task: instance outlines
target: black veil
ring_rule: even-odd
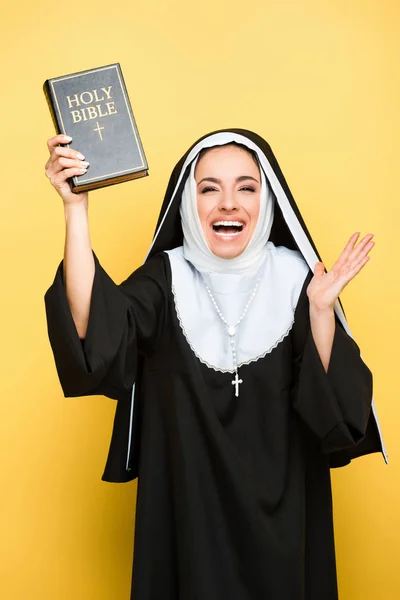
[[[277,246],[286,246],[287,248],[300,251],[312,271],[316,262],[322,260],[270,146],[262,137],[252,131],[234,128],[213,131],[201,137],[185,152],[172,171],[160,212],[152,244],[145,260],[162,251],[169,250],[182,245],[183,235],[179,210],[181,197],[190,169],[190,164],[202,148],[233,142],[243,144],[255,151],[270,187],[275,196],[274,220],[269,239]],[[388,463],[387,455],[381,432],[374,402],[372,398],[372,408],[365,439],[351,451],[352,457],[380,450]],[[340,300],[338,300],[335,307],[336,318],[339,324],[351,335]],[[339,451],[331,460],[332,466],[340,466],[344,463]]]

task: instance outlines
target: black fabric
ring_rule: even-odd
[[[246,137],[257,145],[265,155],[284,190],[287,197],[299,221],[319,259],[319,255],[309,232],[291,193],[286,181],[270,146],[266,141],[254,132],[242,129],[233,128],[231,129],[215,130],[199,138],[187,151],[178,162],[173,170],[169,181],[156,228],[156,232],[163,222],[163,226],[149,256],[152,256],[163,250],[168,250],[182,245],[183,237],[181,224],[179,216],[179,202],[173,203],[165,220],[165,215],[169,206],[172,194],[176,186],[185,161],[193,148],[202,140],[212,135],[223,132],[229,132],[239,134]],[[278,206],[269,240],[276,245],[283,245],[288,248],[298,250],[297,244],[294,240]],[[184,174],[176,196],[180,198],[190,169],[188,165]]]
[[[182,245],[183,236],[179,212],[180,199],[191,166],[187,167],[174,200],[171,205],[171,199],[187,156],[198,143],[211,135],[223,132],[229,132],[242,135],[257,145],[266,157],[283,189],[288,200],[299,222],[319,260],[322,259],[317,249],[275,156],[268,142],[256,133],[249,130],[237,128],[230,128],[211,131],[195,141],[176,164],[171,174],[155,230],[158,234],[149,253],[148,258],[153,256],[164,250],[169,250]],[[339,467],[348,464],[352,459],[365,454],[376,452],[383,452],[376,420],[373,416],[368,422],[367,434],[357,446],[331,453],[330,461],[331,467]],[[294,250],[300,250],[297,245],[285,220],[278,203],[275,204],[274,220],[269,239],[277,246],[281,245]],[[344,314],[344,308],[339,297],[339,303]],[[376,448],[379,443],[379,450]]]
[[[239,399],[232,394],[232,374],[217,372],[201,363],[193,354],[180,327],[173,302],[169,259],[163,252],[148,261],[119,286],[112,282],[94,254],[96,270],[91,302],[89,325],[85,342],[79,339],[68,308],[62,277],[62,262],[46,298],[49,334],[62,387],[66,396],[101,394],[118,399],[113,438],[103,480],[126,481],[139,475],[135,535],[135,557],[132,590],[134,600],[208,599],[257,600],[261,598],[296,600],[337,600],[337,593],[330,479],[330,455],[344,452],[358,453],[371,417],[372,375],[359,356],[358,348],[337,323],[329,371],[325,373],[310,332],[306,280],[296,309],[294,325],[289,335],[264,357],[240,368],[242,382]],[[135,426],[130,471],[125,471],[130,390],[139,359],[142,363],[140,383],[135,403]],[[379,451],[378,439],[374,451]]]
[[[88,327],[85,340],[79,338],[68,304],[63,279],[63,262],[59,264],[53,284],[45,294],[45,302],[48,332],[59,378],[65,397],[74,397],[88,395],[102,395],[118,400],[109,452],[103,479],[112,482],[127,482],[137,477],[139,451],[140,403],[136,403],[133,417],[134,427],[132,452],[127,463],[127,454],[131,405],[131,391],[133,383],[139,388],[144,357],[155,347],[164,325],[166,311],[164,290],[160,291],[160,281],[165,281],[165,261],[161,254],[143,267],[138,269],[119,286],[114,283],[101,266],[94,251],[95,270]],[[153,329],[156,323],[159,329]]]
[[[293,329],[269,354],[240,368],[242,383],[238,399],[232,392],[232,374],[219,372],[201,363],[193,353],[179,325],[172,294],[169,258],[163,251],[182,245],[179,204],[188,169],[171,208],[167,210],[187,153],[172,172],[156,229],[163,223],[146,263],[118,286],[103,269],[95,253],[95,272],[86,340],[79,339],[66,298],[62,262],[45,297],[48,332],[64,396],[105,395],[117,401],[113,430],[103,481],[124,482],[138,478],[132,599],[137,600],[261,600],[337,600],[337,591],[330,472],[330,467],[339,467],[364,454],[382,451],[379,435],[371,409],[372,377],[355,344],[337,321],[329,369],[325,372],[311,334],[306,289],[312,274],[307,277],[296,308]],[[270,162],[312,246],[317,251],[269,145],[262,138],[247,130],[231,129],[256,143]],[[270,241],[298,250],[277,204]],[[134,381],[136,386],[133,414],[130,395]]]
[[[160,212],[155,232],[158,234],[149,253],[149,258],[162,251],[169,250],[182,245],[183,235],[179,212],[180,200],[190,169],[190,164],[185,170],[174,200],[171,205],[171,199],[186,159],[194,147],[202,140],[212,135],[223,132],[228,132],[242,135],[257,145],[265,155],[284,191],[293,210],[299,222],[319,260],[321,260],[320,256],[293,196],[271,148],[267,141],[257,134],[249,130],[234,128],[213,131],[196,140],[176,164],[171,174]],[[275,208],[274,220],[269,238],[277,246],[281,245],[294,250],[300,250],[297,245],[285,221],[278,203],[276,203]],[[343,307],[339,298],[340,305],[343,311]]]

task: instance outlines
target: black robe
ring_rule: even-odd
[[[207,367],[194,355],[180,327],[173,300],[169,257],[164,251],[183,245],[179,206],[192,149],[197,152],[197,141],[176,165],[169,182],[150,253],[145,264],[118,286],[106,274],[94,253],[95,272],[86,340],[79,339],[67,302],[60,263],[54,282],[45,297],[48,331],[64,396],[104,395],[117,400],[113,432],[103,480],[121,482],[138,478],[132,599],[143,600],[337,600],[337,592],[330,478],[330,467],[343,466],[362,454],[385,451],[372,401],[372,380],[370,371],[360,357],[358,346],[343,328],[343,317],[337,320],[329,368],[326,374],[311,336],[306,288],[312,272],[304,282],[290,333],[268,355],[240,368],[241,385],[239,398],[233,394],[232,375]],[[270,241],[306,253],[309,266],[319,255],[269,145],[255,133],[242,130],[228,130],[256,144],[272,169],[269,182],[277,200]]]
[[[372,376],[359,354],[357,345],[337,323],[328,373],[324,370],[310,331],[306,278],[296,309],[293,329],[270,354],[239,369],[243,381],[238,399],[233,393],[230,373],[217,372],[201,363],[192,351],[180,327],[172,295],[169,257],[163,251],[150,259],[119,286],[110,279],[94,254],[96,266],[86,340],[79,340],[66,299],[61,264],[46,299],[49,333],[60,380],[65,396],[101,394],[118,399],[119,406],[129,407],[130,391],[141,364],[136,401],[131,466],[138,478],[132,599],[137,600],[260,600],[337,600],[337,591],[329,462],[333,455],[353,448],[364,440],[371,409]],[[122,413],[117,416],[105,479],[123,479],[124,448],[128,447]]]

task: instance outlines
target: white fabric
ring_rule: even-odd
[[[228,273],[246,273],[258,270],[265,259],[266,250],[265,245],[268,240],[273,222],[274,208],[274,197],[268,185],[262,168],[260,166],[261,179],[260,202],[260,212],[254,232],[245,250],[237,257],[230,259],[226,259],[216,256],[209,248],[199,217],[197,207],[197,186],[194,173],[198,157],[191,164],[190,172],[183,191],[180,211],[184,238],[183,247],[184,257],[194,265],[199,272]]]
[[[182,330],[193,351],[199,359],[213,369],[226,372],[233,372],[233,362],[229,336],[225,325],[220,318],[206,290],[202,277],[206,280],[221,311],[229,324],[235,324],[239,319],[259,277],[257,272],[251,275],[208,273],[201,274],[184,258],[183,247],[167,251],[171,265],[173,289],[176,309]],[[269,241],[266,245],[266,258],[260,269],[261,280],[259,288],[245,317],[237,329],[236,338],[238,366],[257,360],[272,350],[290,332],[294,318],[294,312],[302,286],[309,269],[300,253],[283,247],[276,247]]]
[[[167,216],[170,208],[175,199],[175,197],[187,166],[191,163],[203,148],[226,144],[233,141],[244,145],[255,151],[282,212],[284,219],[309,267],[313,270],[318,258],[306,234],[298,220],[296,215],[275,173],[266,156],[257,145],[248,138],[240,134],[229,132],[220,132],[203,139],[194,146],[188,155],[182,167],[180,175],[168,206],[157,230],[147,256],[149,255]],[[338,302],[336,302],[335,309],[339,318],[349,335],[351,335],[348,325]]]
[[[245,145],[255,151],[281,210],[284,219],[302,255],[311,269],[313,270],[318,258],[307,236],[300,223],[280,182],[266,156],[258,146],[248,138],[240,134],[227,131],[213,134],[203,139],[196,144],[189,153],[183,165],[175,188],[173,192],[168,206],[157,230],[147,255],[149,255],[155,243],[174,200],[187,167],[195,158],[202,149],[208,147],[225,144],[234,141]],[[376,425],[379,433],[382,451],[386,463],[388,463],[388,458],[375,405],[374,399],[372,399],[372,410]],[[335,304],[335,311],[346,332],[352,337],[351,332],[344,314],[338,301]],[[132,401],[133,403],[134,388],[132,391]]]

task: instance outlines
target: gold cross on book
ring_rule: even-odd
[[[99,123],[96,121],[97,128],[94,129],[94,131],[98,131],[99,133],[100,139],[103,140],[101,130],[105,129],[103,128],[105,127],[100,127]]]

